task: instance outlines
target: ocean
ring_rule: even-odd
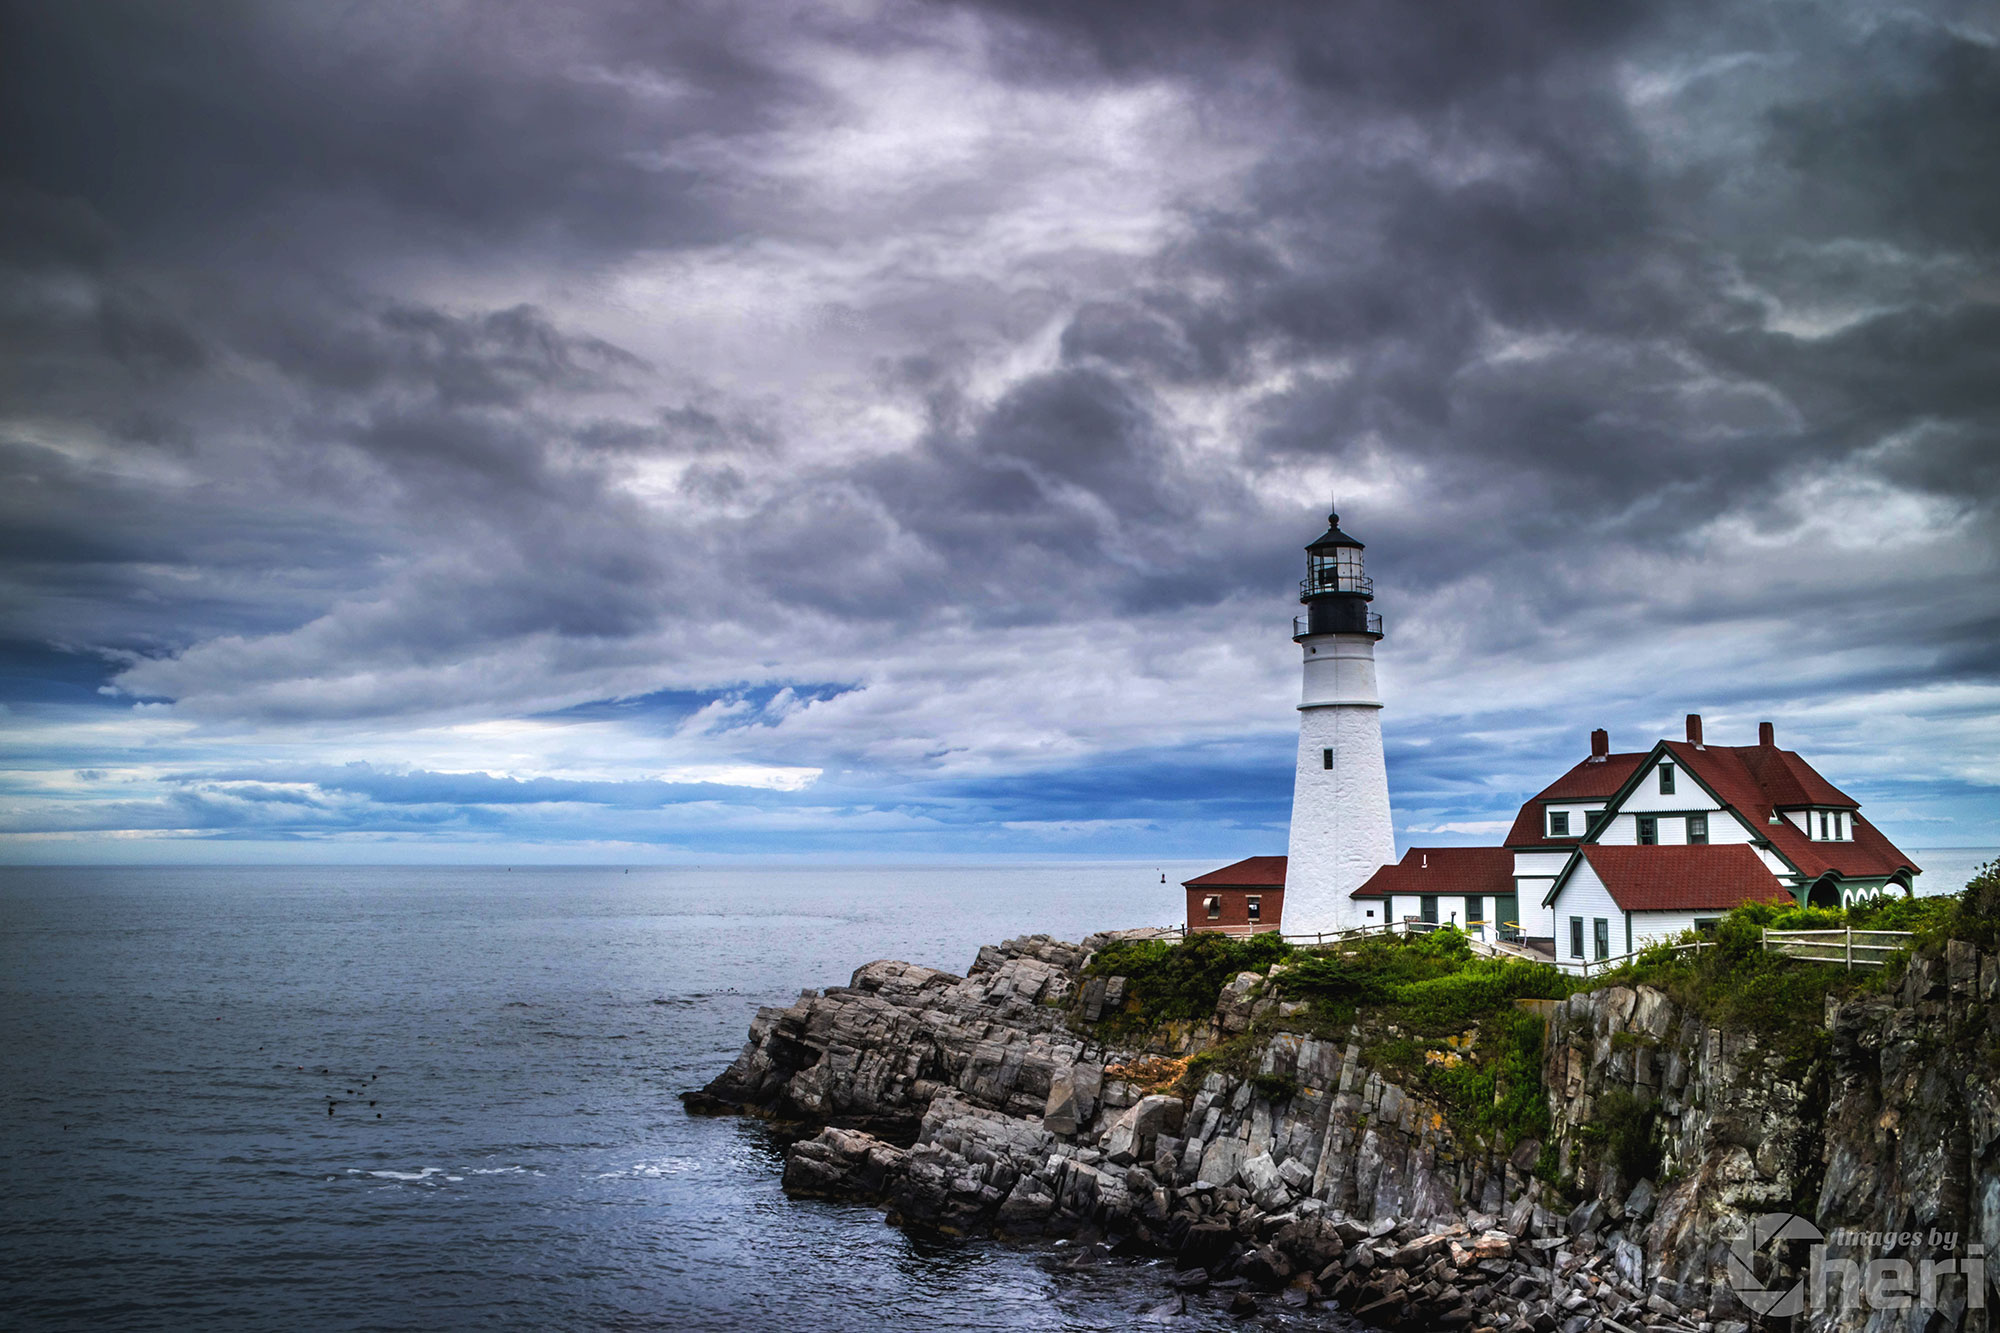
[[[781,1149],[759,1121],[684,1115],[676,1095],[704,1083],[735,1057],[758,1005],[791,1002],[801,988],[843,984],[858,964],[888,956],[962,972],[981,944],[1036,931],[1076,939],[1096,929],[1178,920],[1180,880],[1209,865],[1097,865],[868,868],[0,868],[0,1119],[0,1326],[39,1329],[817,1329],[1121,1329],[1168,1296],[1157,1264],[1131,1260],[1070,1272],[1055,1247],[906,1236],[870,1207],[788,1200],[779,1189]],[[1930,890],[1995,854],[1920,855]],[[1262,1326],[1352,1329],[1345,1316],[1271,1311]],[[1178,1327],[1242,1327],[1204,1309]]]

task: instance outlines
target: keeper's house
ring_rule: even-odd
[[[1593,731],[1591,755],[1523,805],[1502,848],[1413,848],[1396,864],[1383,867],[1353,895],[1379,905],[1384,919],[1458,925],[1477,936],[1528,943],[1570,970],[1705,926],[1731,908],[1754,901],[1836,907],[1884,893],[1912,894],[1917,865],[1860,815],[1859,805],[1793,752],[1776,747],[1773,724],[1763,723],[1755,746],[1707,746],[1699,714],[1689,714],[1685,741],[1662,741],[1646,752],[1611,753],[1606,731]]]
[[[1253,856],[1183,883],[1187,898],[1187,929],[1189,933],[1212,932],[1243,936],[1280,930],[1287,861],[1285,856]]]

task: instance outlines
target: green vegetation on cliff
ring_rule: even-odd
[[[1125,1045],[1156,1044],[1189,1057],[1175,1089],[1190,1096],[1209,1072],[1252,1081],[1259,1095],[1278,1102],[1299,1091],[1288,1077],[1257,1074],[1270,1038],[1278,1030],[1359,1042],[1366,1066],[1445,1107],[1457,1129],[1504,1147],[1549,1133],[1548,1095],[1542,1080],[1544,1018],[1516,1002],[1562,999],[1579,990],[1651,985],[1703,1022],[1755,1033],[1801,1063],[1821,1053],[1826,999],[1894,986],[1902,967],[1849,970],[1765,952],[1763,930],[1856,928],[1912,931],[1916,951],[1934,951],[1951,937],[2000,948],[2000,863],[1985,867],[1962,895],[1918,899],[1886,898],[1845,911],[1748,905],[1724,916],[1700,951],[1649,950],[1627,966],[1583,980],[1548,965],[1474,955],[1464,935],[1449,927],[1418,936],[1371,937],[1330,948],[1296,948],[1269,934],[1242,939],[1204,933],[1182,940],[1118,941],[1102,948],[1086,969],[1093,975],[1126,977],[1123,1006],[1097,1023],[1100,1036]],[[1646,1108],[1613,1103],[1601,1108],[1592,1129],[1629,1179],[1649,1174],[1657,1148]],[[1253,1016],[1223,1028],[1224,1038],[1190,1051],[1231,982],[1247,971],[1264,979],[1237,995]]]

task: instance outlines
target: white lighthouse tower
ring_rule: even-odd
[[[1329,530],[1307,547],[1307,576],[1300,584],[1300,600],[1308,609],[1294,620],[1294,641],[1301,646],[1304,661],[1299,745],[1285,879],[1284,923],[1288,933],[1329,931],[1361,924],[1361,909],[1349,895],[1395,856],[1374,659],[1375,644],[1383,637],[1381,616],[1371,611],[1372,582],[1364,573],[1362,543],[1341,532],[1337,514],[1329,514]]]

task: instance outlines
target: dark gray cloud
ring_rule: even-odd
[[[437,773],[434,803],[299,779],[318,793],[297,829],[391,820],[387,808],[559,805],[536,792],[586,793],[585,804],[630,809],[714,773],[818,769],[830,820],[974,809],[1008,825],[1157,819],[1106,775],[1133,757],[1248,737],[1287,765],[1286,593],[1329,491],[1367,541],[1393,629],[1385,667],[1412,732],[1396,754],[1413,799],[1439,825],[1486,819],[1593,720],[1654,727],[1702,703],[1746,717],[1763,709],[1864,758],[1871,771],[1939,763],[1965,793],[2000,778],[1959,718],[1990,704],[2000,660],[1990,595],[2000,552],[2000,43],[1990,18],[1952,8],[905,3],[833,11],[820,6],[21,4],[0,41],[0,637],[19,645],[22,707],[52,707],[47,662],[112,664],[91,718],[139,701],[138,733],[87,743],[50,713],[17,757],[23,775],[70,765],[110,793],[121,753],[153,754],[141,807],[112,802],[65,824],[46,792],[14,828],[273,828],[262,809],[299,803],[193,775],[240,757],[232,746],[296,748],[299,773],[351,760]],[[563,709],[666,690],[697,691],[706,708],[662,732],[550,723]],[[978,796],[1044,777],[1064,820]],[[1176,789],[1221,827],[1246,826],[1239,800]],[[1189,763],[1240,792],[1257,760]],[[770,694],[790,682],[846,682],[837,695]]]

